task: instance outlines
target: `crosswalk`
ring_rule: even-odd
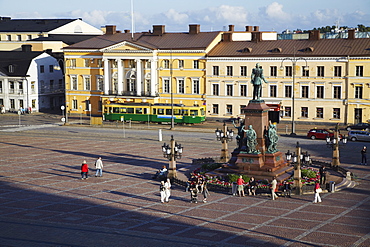
[[[55,124],[51,124],[33,125],[6,125],[0,126],[0,128],[4,128],[5,129],[0,129],[0,131],[5,132],[15,132],[31,130],[38,129],[54,127],[62,125],[58,123],[53,123]]]

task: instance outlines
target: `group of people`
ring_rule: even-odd
[[[245,187],[247,188],[248,194],[248,195],[253,196],[257,195],[256,194],[257,184],[254,178],[255,177],[251,177],[248,183],[245,182],[242,176],[243,175],[240,175],[236,182],[237,189],[236,191],[236,195],[242,197],[246,196],[245,195]]]
[[[95,165],[96,171],[95,177],[102,177],[103,167],[103,163],[101,157],[100,157],[95,161]],[[84,160],[81,166],[81,179],[84,180],[89,178],[89,168],[87,162],[86,164],[86,160]]]
[[[198,203],[198,196],[199,194],[203,196],[203,202],[206,203],[207,201],[207,199],[210,194],[207,187],[207,182],[205,178],[199,177],[191,176],[189,180],[187,182],[186,192],[190,191],[190,195],[191,199],[190,202],[193,203]]]

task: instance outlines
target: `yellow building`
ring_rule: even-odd
[[[206,80],[205,76],[206,68],[205,55],[222,40],[222,32],[200,32],[200,25],[189,25],[189,31],[182,33],[166,33],[164,25],[155,25],[152,32],[138,33],[130,33],[127,29],[123,33],[116,31],[116,26],[106,26],[106,34],[64,48],[66,76],[66,104],[69,113],[79,113],[83,112],[90,113],[89,108],[91,103],[91,115],[101,115],[102,105],[107,102],[138,102],[183,104],[187,106],[198,106],[205,105],[206,99]],[[229,26],[231,30],[227,32],[233,32],[233,26]]]
[[[207,70],[206,74],[207,82],[207,116],[222,117],[232,117],[243,116],[243,109],[252,98],[253,86],[250,81],[252,69],[258,64],[264,69],[264,76],[268,82],[263,85],[262,98],[267,104],[271,104],[281,111],[281,120],[300,122],[335,123],[354,123],[370,120],[369,111],[370,55],[368,51],[369,39],[363,38],[355,38],[353,29],[351,30],[347,39],[320,39],[317,31],[311,32],[308,40],[264,40],[261,35],[256,34],[251,41],[234,40],[233,35],[217,45],[207,54]]]

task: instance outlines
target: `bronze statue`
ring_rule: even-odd
[[[261,66],[260,67],[258,63],[256,64],[256,68],[253,68],[251,78],[251,82],[253,85],[253,100],[260,100],[260,98],[262,94],[262,82],[268,83],[266,79],[264,78],[263,74],[263,70]]]
[[[276,126],[274,124],[270,123],[268,130],[267,136],[268,142],[268,147],[266,152],[269,153],[273,153],[278,152],[277,147],[277,143],[279,138],[277,133],[276,130]]]
[[[247,153],[257,154],[261,152],[256,149],[257,143],[257,135],[255,131],[252,126],[253,125],[249,125],[249,127],[246,131],[244,128],[244,126],[243,124],[242,130],[244,131],[246,135],[246,139]]]
[[[234,121],[232,121],[234,127],[237,129],[238,133],[236,137],[236,141],[239,149],[241,149],[243,145],[244,136],[244,132],[243,129],[244,123],[243,121],[239,121],[239,126],[236,125]]]

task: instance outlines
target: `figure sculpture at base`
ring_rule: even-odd
[[[237,126],[234,121],[232,122],[235,128],[236,128],[238,133],[236,137],[236,141],[238,146],[238,149],[241,149],[243,145],[244,136],[244,132],[243,130],[244,124],[243,122],[239,122],[240,124],[241,125]]]
[[[268,144],[269,144],[267,149],[267,153],[273,153],[278,152],[277,145],[277,143],[279,139],[278,135],[276,131],[276,127],[275,125],[270,123],[267,135],[268,140]]]
[[[247,153],[258,154],[261,152],[256,149],[257,143],[257,135],[255,131],[252,126],[253,125],[249,125],[249,128],[246,130],[245,130],[243,125],[242,129],[245,133],[246,137],[246,141]]]

